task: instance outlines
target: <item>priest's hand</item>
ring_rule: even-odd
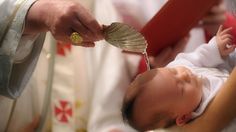
[[[75,0],[37,0],[32,6],[29,10],[29,11],[26,18],[26,24],[24,32],[24,34],[37,34],[35,33],[50,31],[56,40],[61,41],[65,43],[73,43],[75,44],[71,37],[72,33],[77,32],[80,38],[79,39],[79,43],[76,43],[77,45],[86,46],[94,46],[94,42],[102,39],[103,37],[102,32],[102,28],[96,20],[85,7],[83,7],[80,3]]]

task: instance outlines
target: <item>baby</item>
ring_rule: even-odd
[[[200,46],[192,53],[180,53],[173,62],[169,63],[166,67],[154,69],[146,72],[138,76],[131,84],[126,93],[123,104],[122,111],[123,117],[130,125],[138,130],[143,131],[159,128],[165,128],[176,124],[180,126],[183,125],[192,119],[202,114],[208,103],[212,100],[216,93],[228,77],[236,62],[236,54],[233,52],[236,46],[233,43],[233,38],[230,34],[232,28],[223,29],[220,25],[216,36],[211,39],[208,44],[204,44]]]

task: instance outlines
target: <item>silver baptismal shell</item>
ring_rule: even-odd
[[[142,34],[133,28],[123,23],[115,22],[108,26],[105,26],[103,32],[104,32],[105,40],[109,43],[114,46],[122,49],[126,51],[134,52],[139,53],[143,53],[145,52],[147,47],[147,43],[145,39]]]

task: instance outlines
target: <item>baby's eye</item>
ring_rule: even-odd
[[[189,77],[187,80],[186,78],[186,83],[191,84],[191,79]]]
[[[182,90],[181,91],[182,96],[184,92],[184,83],[180,82],[178,83],[177,84],[178,89]]]
[[[184,93],[184,87],[182,87],[181,92],[183,96]]]

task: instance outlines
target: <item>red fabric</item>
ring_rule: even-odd
[[[65,50],[71,51],[71,44],[69,43],[65,44],[63,43],[57,42],[57,54],[63,56],[67,55],[66,54]]]
[[[140,74],[146,71],[147,70],[146,61],[145,63],[145,58],[143,56],[142,59],[140,61],[138,69],[138,73],[136,74]]]

